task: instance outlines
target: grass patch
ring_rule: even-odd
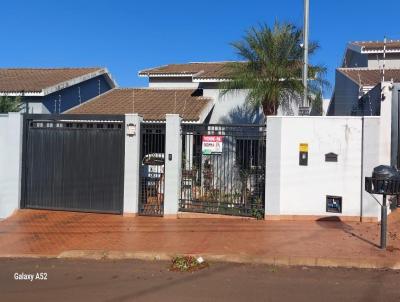
[[[172,259],[172,261],[171,265],[169,269],[170,271],[185,272],[191,272],[203,269],[209,267],[208,263],[204,261],[198,261],[198,259],[192,256],[177,256]]]

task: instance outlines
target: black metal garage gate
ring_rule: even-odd
[[[52,115],[27,115],[24,120],[23,173],[21,207],[36,209],[49,209],[94,212],[113,213],[122,213],[123,209],[124,138],[124,116]]]
[[[265,126],[253,125],[227,125],[187,124],[182,126],[182,173],[181,186],[180,211],[208,213],[243,216],[253,216],[262,219],[264,215],[265,193],[266,127]]]

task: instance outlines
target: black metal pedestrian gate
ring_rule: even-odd
[[[231,125],[187,124],[182,126],[182,162],[181,195],[179,207],[181,211],[256,217],[263,218],[265,205],[265,171],[266,149],[266,127],[262,125]]]
[[[140,185],[139,208],[139,215],[152,216],[163,216],[164,212],[165,167],[165,133],[166,127],[165,123],[141,123],[141,140]]]
[[[122,214],[123,208],[124,138],[124,116],[50,115],[27,115],[24,120],[23,171],[21,207],[35,209],[48,209]]]

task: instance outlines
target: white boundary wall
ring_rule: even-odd
[[[124,172],[124,203],[123,214],[137,214],[139,205],[140,177],[140,171],[141,163],[140,159],[141,139],[141,123],[144,119],[137,114],[125,114],[125,149]],[[128,125],[133,126],[134,133],[128,133]]]
[[[378,203],[364,191],[364,177],[370,175],[374,166],[381,164],[390,164],[390,162],[382,162],[386,148],[379,146],[380,138],[380,117],[287,117],[274,116],[267,119],[266,202],[266,219],[286,218],[291,215],[331,216],[345,216],[356,220],[361,217],[366,218],[378,219],[380,211]],[[326,212],[326,195],[342,196],[343,201],[341,214],[331,213]],[[308,156],[308,166],[299,166],[299,143],[307,143],[309,147]],[[325,154],[332,152],[338,154],[338,162],[325,162]]]
[[[0,219],[6,218],[19,208],[20,199],[21,177],[21,163],[22,141],[22,122],[24,117],[19,113],[0,114]]]
[[[389,119],[378,117],[286,117],[274,116],[267,119],[266,214],[266,218],[289,216],[295,215],[360,217],[378,219],[380,211],[378,203],[364,190],[364,177],[370,175],[374,166],[381,164],[390,164],[390,136],[387,132]],[[9,216],[14,210],[19,209],[21,186],[22,117],[20,113],[0,114],[0,219]],[[181,119],[176,115],[167,115],[166,175],[170,176],[166,179],[165,200],[165,216],[176,216],[180,189],[180,161],[181,157],[180,128]],[[140,116],[133,114],[126,116],[126,122],[136,124],[137,134],[131,137],[126,136],[124,213],[137,213],[138,203],[140,155]],[[343,214],[326,213],[326,195],[343,196]],[[309,147],[309,159],[308,166],[299,166],[299,143],[307,143]],[[338,162],[325,162],[325,154],[331,152],[338,153]],[[173,157],[169,160],[169,153]]]

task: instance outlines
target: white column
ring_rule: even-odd
[[[380,134],[379,138],[380,154],[379,156],[380,164],[385,165],[391,165],[391,141],[392,119],[392,90],[388,88],[391,86],[391,82],[382,82],[382,93],[385,98],[381,103],[380,122]]]
[[[9,113],[8,116],[1,116],[2,121],[1,126],[4,127],[0,132],[0,161],[1,165],[0,170],[0,219],[10,216],[14,211],[20,207],[21,193],[21,178],[22,156],[22,140],[23,116],[19,113]]]
[[[181,177],[182,155],[181,128],[181,117],[177,114],[166,114],[166,136],[165,157],[166,155],[165,164],[165,185],[164,208],[164,217],[176,217],[178,210],[178,206],[181,188]]]
[[[265,195],[265,219],[273,218],[273,216],[280,215],[281,183],[280,179],[281,175],[281,139],[282,119],[279,117],[275,117],[267,116],[267,130],[266,153]]]
[[[124,214],[134,214],[138,213],[140,185],[140,175],[139,175],[141,163],[140,163],[141,129],[140,125],[143,119],[142,117],[137,114],[125,114],[125,155],[124,186],[124,208],[123,210]]]

